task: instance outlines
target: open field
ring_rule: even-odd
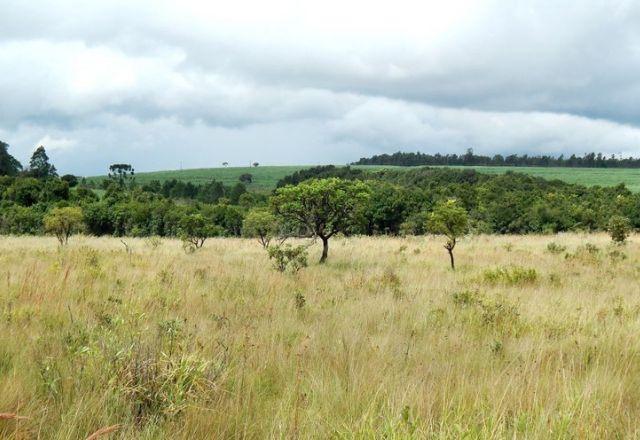
[[[185,254],[178,241],[165,240],[156,248],[143,239],[126,239],[133,251],[128,255],[118,239],[73,237],[68,248],[58,251],[55,239],[0,237],[0,413],[17,413],[27,420],[0,420],[0,439],[78,439],[104,427],[119,424],[115,438],[147,439],[242,438],[628,438],[640,436],[640,298],[639,293],[640,235],[623,248],[610,248],[608,236],[569,234],[557,236],[482,236],[463,239],[457,248],[458,271],[450,272],[441,237],[332,239],[329,261],[324,267],[315,263],[320,246],[313,247],[309,267],[294,275],[274,272],[257,242],[239,239],[211,239],[195,254]],[[552,254],[546,247],[552,240],[568,249]],[[599,247],[599,253],[583,247],[587,241]]]
[[[250,187],[256,190],[272,190],[280,179],[301,169],[307,168],[311,166],[261,166],[256,168],[244,167],[212,168],[150,172],[137,174],[136,181],[140,183],[145,183],[151,180],[166,180],[175,179],[199,183],[203,183],[214,179],[222,182],[226,185],[236,184],[240,175],[244,173],[252,173],[254,180]],[[509,171],[519,172],[547,179],[556,179],[588,186],[614,186],[620,183],[625,183],[629,189],[635,192],[640,191],[640,169],[567,168],[557,167],[450,167],[454,168],[473,168],[481,172],[491,174],[500,174]],[[380,169],[410,169],[415,167],[373,166],[351,166],[355,168],[375,170]],[[88,178],[90,180],[101,180],[104,176]]]

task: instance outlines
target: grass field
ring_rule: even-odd
[[[278,180],[308,166],[262,166],[256,168],[242,167],[196,169],[139,173],[136,178],[137,182],[144,183],[154,179],[162,181],[174,178],[195,183],[203,183],[214,179],[229,185],[237,183],[240,175],[244,173],[252,173],[255,182],[250,186],[255,190],[267,191],[274,189]],[[584,168],[530,167],[470,167],[476,169],[480,172],[491,174],[499,174],[508,171],[522,172],[547,179],[557,179],[572,183],[587,185],[614,186],[620,183],[625,183],[629,189],[635,192],[640,191],[640,169],[606,169]],[[382,169],[409,169],[413,167],[371,166],[354,166],[353,168],[369,169],[373,170]],[[104,176],[89,178],[89,180],[102,180]],[[467,168],[465,167],[451,167],[455,168]]]
[[[483,236],[463,239],[456,248],[458,271],[450,271],[441,238],[356,238],[332,240],[328,265],[315,264],[320,246],[312,247],[311,266],[294,275],[275,272],[257,242],[239,239],[211,239],[195,254],[185,254],[178,241],[164,240],[157,246],[141,239],[126,239],[133,251],[129,255],[118,239],[73,237],[68,248],[59,251],[53,238],[0,237],[0,413],[17,413],[23,420],[0,415],[0,439],[79,439],[101,428],[115,426],[115,438],[140,439],[263,438],[453,438],[637,438],[640,434],[640,297],[638,293],[640,258],[639,235],[621,249],[610,248],[608,236],[570,234],[557,236]],[[551,240],[567,249],[553,254],[546,249]],[[599,252],[583,247],[588,241],[599,248]]]

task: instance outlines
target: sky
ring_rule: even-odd
[[[43,145],[60,172],[81,175],[104,174],[110,163],[131,163],[138,171],[215,167],[226,161],[232,166],[291,164],[344,164],[365,156],[398,151],[463,153],[468,147],[481,154],[583,154],[587,152],[640,156],[640,2],[628,0],[556,0],[338,1],[272,0],[268,1],[59,0],[0,0],[0,139],[10,144],[10,152],[25,164],[36,146]]]

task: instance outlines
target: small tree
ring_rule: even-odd
[[[271,241],[279,232],[278,221],[274,214],[267,209],[263,208],[257,208],[248,212],[243,222],[242,234],[246,237],[257,237],[258,241],[264,248],[268,247]]]
[[[226,162],[222,162],[222,166],[226,168],[227,166],[228,168],[229,163],[225,161]]]
[[[113,164],[109,166],[109,171],[108,176],[111,182],[115,182],[118,186],[123,187],[132,187],[135,181],[135,171],[132,165],[128,164]]]
[[[630,233],[631,228],[629,219],[625,217],[619,215],[615,215],[610,218],[607,228],[613,242],[620,245],[624,244],[626,240]]]
[[[300,229],[306,229],[314,236],[319,237],[324,245],[320,263],[324,263],[328,255],[328,242],[331,237],[340,232],[347,232],[349,228],[355,224],[369,196],[369,187],[361,181],[349,181],[335,178],[309,180],[301,183],[296,186],[287,186],[277,190],[271,201],[275,213],[283,219],[285,224],[289,224]]]
[[[196,249],[198,249],[202,247],[207,238],[221,235],[221,229],[216,225],[211,224],[202,214],[190,214],[185,216],[180,220],[179,227],[179,233],[182,241]]]
[[[455,262],[453,252],[457,242],[457,239],[468,231],[468,215],[465,209],[458,204],[456,200],[447,200],[447,201],[439,203],[431,214],[427,222],[427,228],[432,232],[446,236],[447,241],[444,246],[448,253],[450,258],[451,269],[455,271]]]
[[[282,272],[288,271],[295,273],[307,266],[307,246],[301,245],[297,246],[288,245],[277,245],[268,247],[267,251],[270,259],[274,260],[274,267],[277,271]]]
[[[79,232],[81,229],[83,218],[83,214],[81,208],[77,207],[66,207],[64,208],[53,208],[44,218],[44,227],[46,232],[54,234],[58,240],[61,246],[66,245],[70,236],[74,233]]]
[[[257,162],[253,162],[252,165],[254,167],[258,167],[259,165],[259,163]]]
[[[249,184],[252,183],[253,176],[249,173],[244,173],[239,176],[239,178],[240,182]]]

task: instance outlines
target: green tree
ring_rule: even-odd
[[[179,228],[180,232],[180,236],[184,242],[193,246],[197,249],[202,247],[207,238],[217,236],[219,236],[221,232],[219,227],[210,222],[201,214],[190,214],[183,217],[180,222]]]
[[[74,233],[78,232],[81,230],[83,219],[83,213],[80,207],[66,207],[62,208],[53,208],[44,218],[44,227],[46,232],[54,234],[60,243],[60,245],[66,245],[70,236]]]
[[[22,170],[22,166],[18,160],[8,153],[8,149],[9,145],[7,143],[0,141],[0,176],[4,175],[11,176],[15,176]]]
[[[131,164],[123,164],[117,163],[119,164],[113,164],[109,166],[109,170],[108,177],[111,182],[115,182],[119,187],[133,187],[135,180],[135,171]]]
[[[433,233],[446,235],[447,241],[444,247],[448,252],[450,259],[451,268],[455,271],[455,262],[453,252],[457,242],[457,239],[468,231],[469,223],[468,215],[465,209],[455,200],[451,199],[440,203],[435,207],[428,220],[427,227]]]
[[[611,237],[613,242],[617,244],[624,244],[630,232],[631,228],[629,219],[625,217],[619,215],[615,215],[610,218],[608,224],[607,229]]]
[[[43,178],[56,177],[57,173],[56,169],[54,165],[50,163],[49,158],[45,150],[44,146],[39,146],[34,152],[31,157],[29,167],[28,174],[32,177],[39,178]]]
[[[257,237],[258,241],[264,248],[268,247],[271,241],[278,233],[278,222],[276,216],[266,208],[256,208],[248,212],[243,222],[242,232],[245,237]]]
[[[323,250],[320,263],[324,263],[327,259],[329,239],[337,233],[346,231],[356,223],[369,196],[370,191],[368,186],[360,181],[348,181],[337,178],[330,178],[305,181],[296,186],[287,186],[277,190],[271,201],[275,213],[281,217],[285,222],[306,230],[312,235],[321,238],[323,245]]]

